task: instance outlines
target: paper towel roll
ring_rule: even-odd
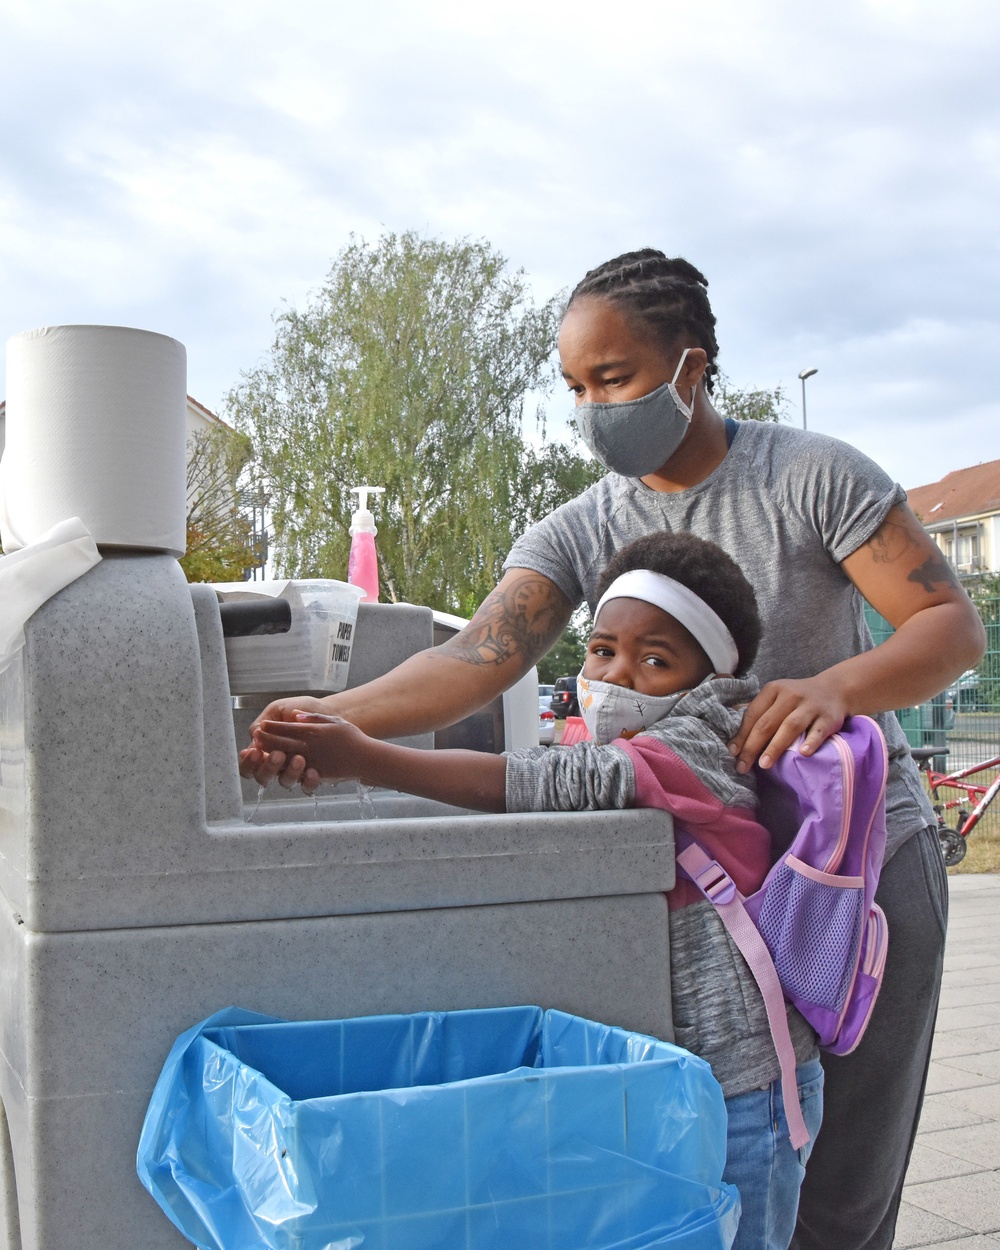
[[[162,551],[181,556],[186,546],[186,358],[184,346],[168,336],[132,328],[105,326],[56,326],[27,331],[7,340],[6,444],[0,474],[0,530],[5,551],[17,550],[38,540],[52,526],[70,516],[79,517],[99,545]]]

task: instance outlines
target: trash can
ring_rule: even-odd
[[[737,1191],[721,1181],[726,1146],[726,1115],[722,1093],[706,1062],[668,1043],[555,1011],[524,1007],[291,1023],[234,1009],[213,1016],[179,1038],[168,1057],[147,1110],[137,1160],[140,1179],[181,1233],[204,1250],[510,1250],[650,1250],[654,1247],[729,1250],[740,1214]]]
[[[932,767],[938,771],[945,771],[947,766],[948,731],[954,726],[954,710],[949,706],[946,693],[942,693],[919,705],[898,710],[896,714],[910,747],[926,748],[930,747],[942,752],[932,758]]]

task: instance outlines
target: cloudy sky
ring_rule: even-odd
[[[1000,455],[998,231],[1000,224],[1000,8],[994,0],[622,0],[463,0],[171,0],[0,0],[0,41],[4,66],[0,198],[0,329],[4,337],[35,325],[86,322],[133,325],[172,334],[188,347],[190,392],[213,409],[269,348],[274,310],[305,303],[352,232],[374,241],[383,229],[486,238],[529,276],[540,299],[574,284],[586,269],[619,252],[648,244],[689,258],[707,274],[719,324],[720,364],[738,386],[786,388],[792,420],[801,421],[799,370],[818,368],[808,385],[808,425],[856,443],[908,487]]]

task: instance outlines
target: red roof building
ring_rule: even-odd
[[[1000,572],[1000,459],[952,472],[938,482],[908,490],[908,500],[915,513],[959,574],[969,576],[984,572]]]

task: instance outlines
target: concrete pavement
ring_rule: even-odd
[[[1000,874],[969,875],[950,877],[950,916],[943,989],[928,1087],[921,1124],[910,1167],[893,1250],[929,1246],[959,1250],[1000,1250]]]

